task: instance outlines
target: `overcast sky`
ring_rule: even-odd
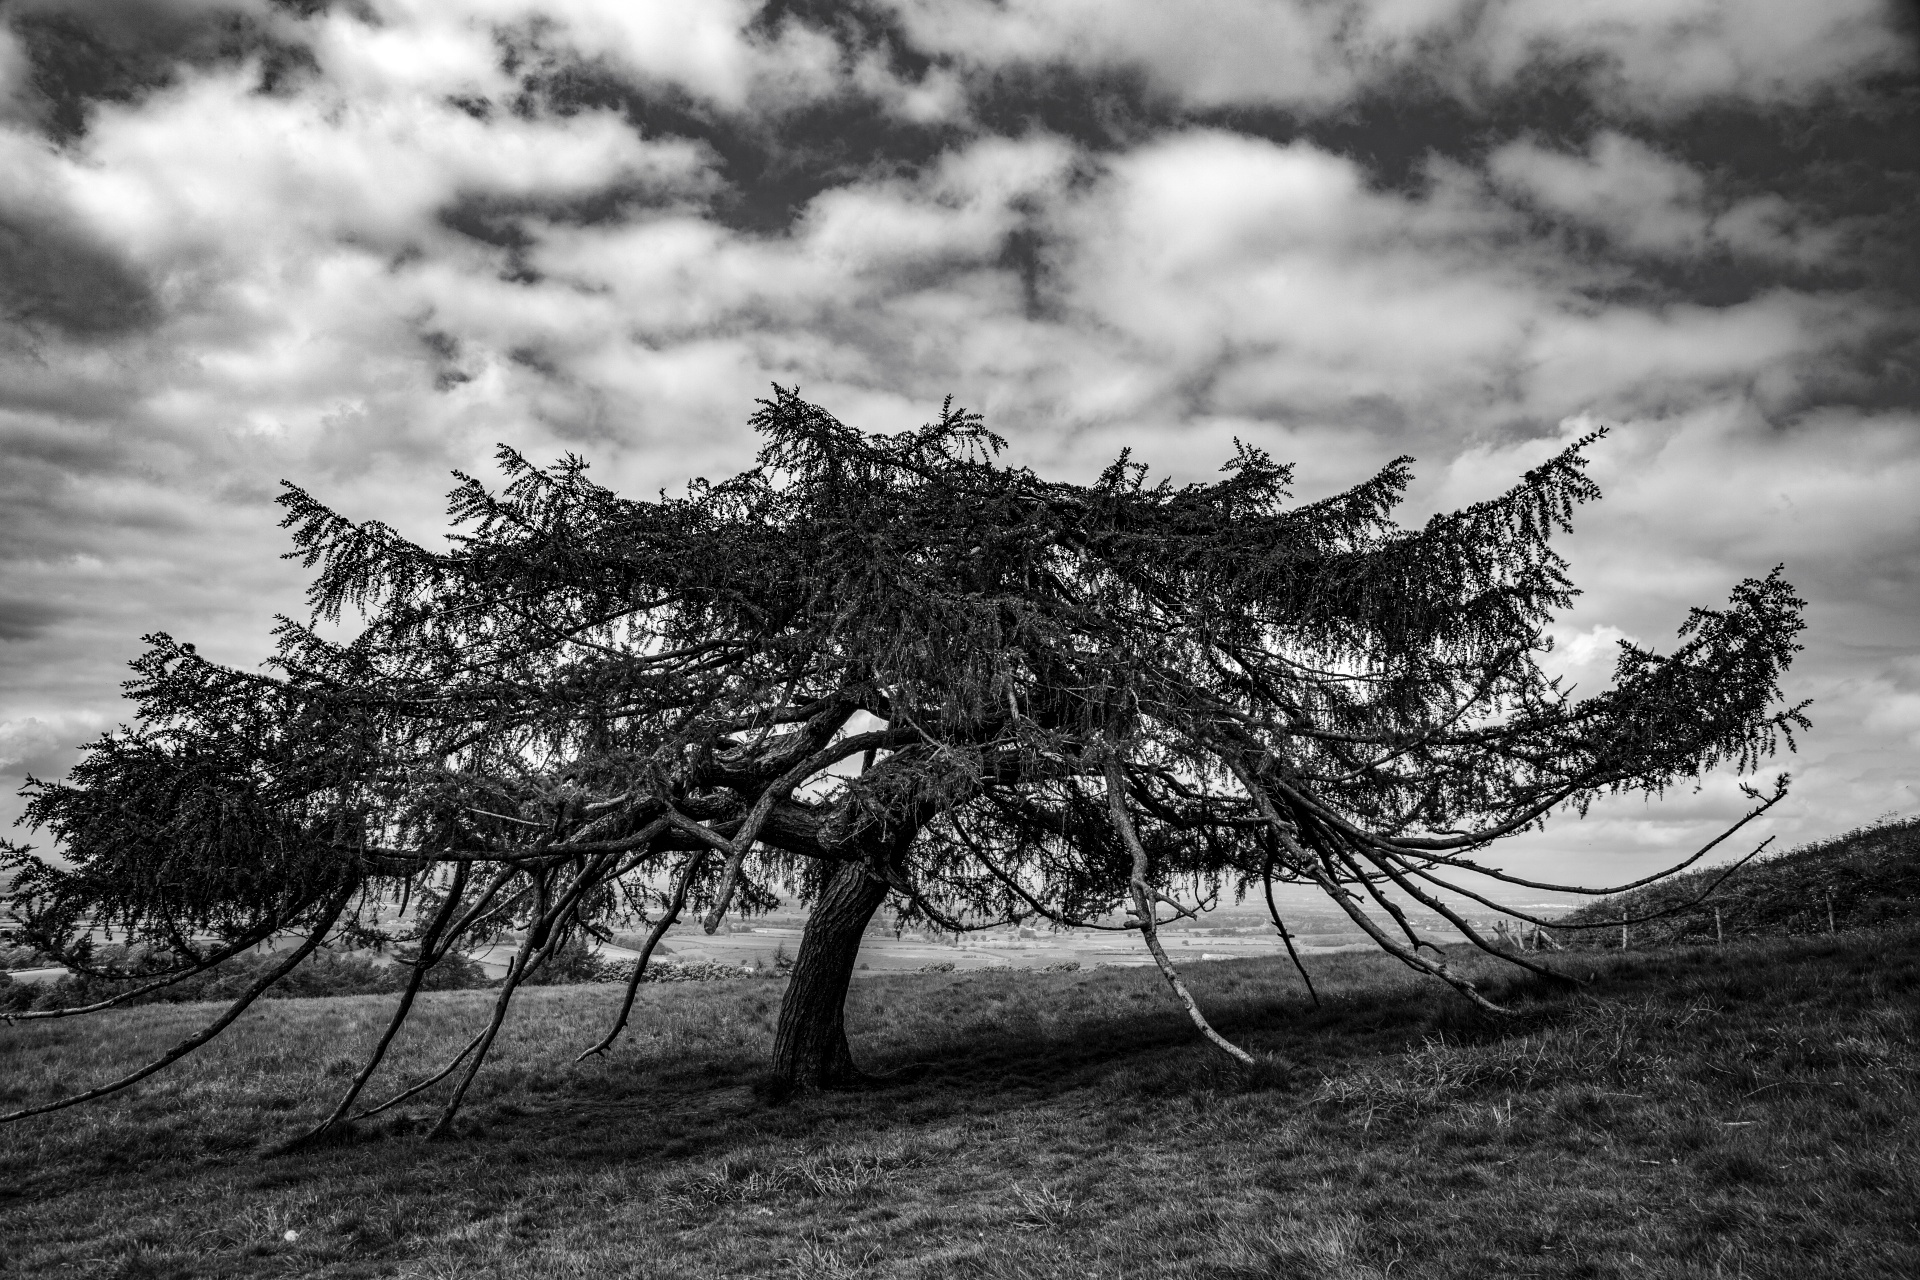
[[[1010,439],[1012,458],[1059,477],[1090,478],[1123,447],[1179,480],[1209,477],[1239,436],[1297,464],[1303,499],[1356,482],[1401,452],[1420,460],[1407,520],[1493,494],[1571,437],[1608,424],[1592,468],[1606,492],[1567,545],[1584,595],[1558,631],[1562,667],[1589,688],[1605,681],[1619,636],[1665,646],[1687,610],[1780,563],[1811,603],[1790,693],[1815,700],[1790,802],[1768,829],[1789,844],[1920,807],[1920,61],[1906,7],[1876,0],[1215,0],[876,0],[755,5],[724,0],[11,1],[0,36],[0,822],[16,816],[22,775],[60,776],[82,743],[126,716],[117,688],[144,632],[166,630],[229,662],[259,662],[275,612],[298,612],[302,585],[271,502],[284,476],[347,512],[434,536],[451,468],[484,472],[496,441],[544,458],[580,451],[603,482],[638,494],[749,464],[751,403],[776,379],[868,430],[917,425],[950,393]],[[1739,808],[1722,779],[1658,805],[1614,804],[1530,838],[1508,865],[1599,878],[1642,872]]]

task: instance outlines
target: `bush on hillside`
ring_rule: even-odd
[[[758,976],[755,972],[741,966],[718,961],[704,961],[694,960],[680,963],[649,964],[644,982],[692,982],[736,980]],[[623,980],[631,975],[631,969],[627,967],[621,976]]]
[[[453,952],[446,955],[427,972],[421,989],[427,991],[456,990],[472,989],[493,985],[482,965],[464,954]],[[417,948],[403,947],[395,951],[395,958],[400,964],[393,969],[393,989],[398,990],[406,982],[406,966],[410,966],[417,954]]]
[[[33,947],[0,938],[0,972],[37,968],[55,963]]]
[[[553,955],[546,964],[533,971],[525,980],[527,985],[541,986],[582,984],[613,981],[624,981],[631,971],[631,962],[605,961],[588,948],[584,939],[576,938]]]
[[[628,982],[632,975],[634,961],[627,959],[605,959],[588,950],[583,940],[575,940],[526,979],[527,985],[569,985],[604,982]],[[755,971],[736,964],[719,961],[691,960],[680,962],[659,959],[666,947],[655,949],[643,982],[676,982],[733,980],[757,975]],[[769,973],[785,973],[783,954]],[[624,945],[617,936],[616,944]]]

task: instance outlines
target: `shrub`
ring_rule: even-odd
[[[525,980],[528,985],[569,985],[624,980],[631,970],[628,963],[605,961],[589,949],[584,939],[576,938],[552,956],[546,964],[533,971]]]
[[[686,982],[735,980],[754,976],[751,972],[739,966],[716,961],[689,961],[681,963],[650,964],[644,980],[650,982]],[[630,975],[630,968],[621,973],[622,979]]]
[[[35,948],[7,940],[0,940],[0,972],[41,967],[53,962]]]
[[[463,953],[452,952],[442,957],[428,972],[422,984],[422,990],[430,991],[474,989],[490,985],[492,980],[488,978],[482,965]],[[395,951],[395,957],[401,966],[411,965],[417,954],[417,948],[403,947]],[[406,981],[403,967],[396,967],[396,987]]]

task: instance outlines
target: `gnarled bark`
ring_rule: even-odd
[[[857,1085],[865,1078],[854,1064],[844,1033],[844,1003],[862,937],[869,921],[888,893],[888,886],[859,862],[844,862],[834,867],[807,921],[778,1020],[771,1064],[774,1089],[781,1094]]]

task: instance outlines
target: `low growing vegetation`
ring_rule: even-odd
[[[780,996],[778,981],[648,986],[628,1034],[609,1054],[556,1070],[557,1049],[596,1040],[617,987],[577,986],[526,992],[449,1140],[423,1141],[439,1103],[430,1091],[317,1148],[275,1157],[271,1143],[314,1123],[383,1027],[389,999],[353,996],[260,1006],[198,1056],[98,1105],[20,1123],[0,1150],[0,1270],[119,1277],[1032,1277],[1910,1276],[1919,1273],[1920,930],[1905,928],[1562,959],[1589,983],[1568,992],[1484,960],[1455,958],[1517,1014],[1500,1019],[1375,954],[1316,960],[1317,1010],[1284,959],[1189,965],[1195,993],[1258,1062],[1245,1069],[1198,1041],[1151,969],[883,975],[853,985],[846,1025],[862,1059],[895,1076],[877,1090],[816,1094],[769,1107],[757,1093]],[[205,1009],[151,1006],[0,1030],[0,1106],[23,1107],[140,1061],[205,1018]],[[487,993],[427,993],[376,1083],[383,1094],[435,1068],[487,1017]]]

